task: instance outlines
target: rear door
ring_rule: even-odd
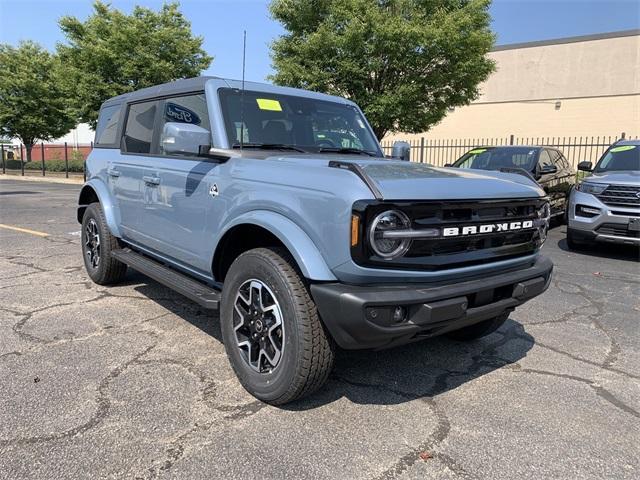
[[[204,92],[189,93],[163,99],[159,105],[160,112],[157,127],[160,146],[154,163],[157,185],[143,183],[145,201],[142,213],[141,224],[150,246],[187,267],[206,274],[211,272],[208,263],[210,257],[211,241],[203,236],[207,221],[213,215],[221,215],[224,207],[220,200],[216,201],[216,189],[224,187],[219,182],[219,161],[191,154],[169,154],[162,151],[162,132],[166,122],[190,123],[212,131]],[[196,152],[199,146],[193,145]]]
[[[155,177],[154,155],[157,151],[157,136],[155,127],[159,110],[159,100],[149,100],[128,104],[120,147],[120,152],[113,161],[109,168],[109,174],[120,213],[121,227],[124,238],[143,245],[147,245],[147,237],[142,220],[145,202],[150,200],[144,196],[148,194],[144,187],[146,182]]]

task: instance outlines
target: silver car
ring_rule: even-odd
[[[593,242],[606,242],[620,244],[640,245],[640,140],[619,141],[607,149],[593,169],[591,162],[581,162],[578,166],[578,170],[592,173],[575,187],[570,196],[568,212],[567,242],[570,249],[577,249]]]

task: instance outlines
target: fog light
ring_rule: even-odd
[[[393,320],[395,323],[399,323],[405,320],[406,318],[406,310],[404,307],[400,306],[396,306],[393,313]]]
[[[576,215],[591,218],[600,214],[601,213],[600,209],[596,208],[589,207],[584,205],[577,205],[576,208]]]

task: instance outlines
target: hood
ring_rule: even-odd
[[[264,156],[266,160],[291,163],[310,168],[328,168],[331,161],[359,165],[376,186],[385,200],[434,200],[535,198],[546,195],[537,183],[521,174],[492,171],[434,167],[424,164],[381,158],[367,158],[350,155],[285,154],[277,156]]]
[[[537,184],[521,174],[451,168],[438,168],[410,162],[382,161],[384,162],[367,162],[361,165],[366,173],[377,184],[385,199],[399,200],[404,199],[459,199],[463,198],[478,199],[501,198],[536,197],[544,196],[544,192]]]
[[[637,186],[640,182],[640,171],[634,170],[630,170],[628,171],[614,171],[594,173],[584,179],[586,181],[598,183],[624,185]]]
[[[397,200],[486,199],[536,197],[544,196],[544,192],[539,185],[521,174],[451,168],[438,168],[411,162],[387,160],[362,160],[357,162],[377,186],[385,200]]]

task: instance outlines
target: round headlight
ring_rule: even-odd
[[[403,212],[395,210],[388,210],[376,216],[371,224],[369,232],[369,239],[371,247],[376,254],[381,257],[388,260],[397,258],[405,254],[409,248],[411,241],[409,238],[395,237],[392,232],[396,231],[409,229],[411,225],[409,218]]]

